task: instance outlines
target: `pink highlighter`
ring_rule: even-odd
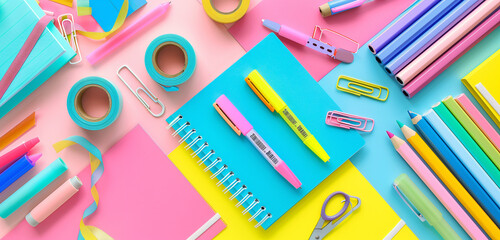
[[[269,146],[258,133],[254,130],[252,125],[247,120],[231,102],[225,95],[221,95],[213,105],[217,111],[234,131],[239,135],[243,134],[254,146],[259,152],[274,168],[280,174],[297,189],[301,186],[301,182],[290,169]]]
[[[61,206],[75,194],[79,191],[80,187],[83,185],[79,178],[75,176],[64,183],[39,204],[25,217],[27,222],[32,226],[35,227],[49,216],[56,210]]]

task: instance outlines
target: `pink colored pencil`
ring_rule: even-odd
[[[444,35],[440,38],[411,62],[396,75],[398,82],[408,83],[413,79],[453,46],[457,42],[470,32],[492,13],[500,6],[500,0],[486,0]]]
[[[500,152],[500,136],[486,119],[473,104],[465,94],[462,94],[455,98],[455,99],[459,104],[462,108],[474,122],[478,127],[485,135],[495,147]]]
[[[466,36],[462,39],[444,54],[442,55],[401,90],[409,98],[413,97],[416,94],[441,73],[486,36],[498,26],[500,22],[500,11],[497,11]]]
[[[422,161],[404,140],[387,131],[387,133],[395,149],[420,178],[439,200],[457,221],[472,239],[487,239],[487,238],[477,225],[450,194],[447,190],[441,183],[425,165]]]

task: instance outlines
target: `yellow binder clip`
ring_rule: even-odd
[[[382,101],[386,101],[389,95],[389,88],[375,84],[350,77],[342,75],[338,79],[336,87],[338,90],[353,94],[359,96],[365,96],[377,100]]]

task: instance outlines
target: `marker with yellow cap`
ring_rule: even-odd
[[[245,80],[250,87],[264,103],[273,113],[276,110],[279,114],[292,129],[296,133],[306,146],[310,148],[318,157],[326,163],[330,158],[329,156],[316,139],[307,129],[286,104],[261,75],[257,70],[253,70],[247,77]]]

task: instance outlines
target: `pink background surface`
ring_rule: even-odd
[[[64,178],[76,175],[89,164],[88,154],[79,148],[71,148],[60,154],[55,153],[52,144],[67,137],[74,135],[84,136],[104,152],[139,122],[166,154],[171,151],[179,144],[166,129],[165,118],[175,111],[244,54],[245,52],[226,30],[225,26],[214,22],[206,15],[201,5],[195,0],[172,0],[172,5],[165,17],[130,40],[119,49],[94,67],[85,61],[77,65],[66,65],[30,96],[0,120],[0,134],[4,133],[22,119],[36,110],[37,114],[37,127],[10,146],[5,151],[32,137],[39,136],[41,141],[34,151],[43,153],[43,156],[34,168],[0,195],[1,202],[38,172],[58,157],[62,157],[71,170]],[[103,77],[114,83],[121,91],[123,98],[123,110],[116,122],[104,130],[93,132],[79,128],[70,118],[66,109],[66,99],[71,86],[86,76],[98,76]],[[197,64],[195,72],[189,81],[179,86],[180,91],[167,93],[148,76],[144,63],[144,54],[150,42],[157,36],[169,33],[179,34],[190,41],[197,55]],[[129,65],[166,107],[165,115],[160,118],[153,118],[142,105],[116,76],[116,70],[123,64]],[[52,186],[6,219],[0,219],[0,238],[18,224],[35,204],[48,195]],[[158,0],[150,0],[147,5],[129,17],[126,24],[129,24],[164,1]],[[85,56],[102,43],[79,37],[82,52]],[[134,86],[138,86],[130,77],[126,79]],[[83,200],[80,196],[73,201]],[[60,184],[66,179],[60,179]]]
[[[115,239],[152,239],[168,235],[172,239],[186,239],[216,214],[208,204],[160,149],[140,126],[136,126],[121,140],[103,155],[105,172],[97,185],[100,197],[100,201],[97,211],[86,220],[86,224],[96,226],[103,230]],[[84,184],[78,193],[51,216],[34,228],[24,221],[16,228],[5,237],[7,238],[22,237],[26,239],[75,239],[78,235],[78,228],[82,213],[93,201],[90,194],[90,167],[78,174]],[[211,239],[224,229],[225,224],[218,224],[207,234],[206,239]],[[138,148],[145,150],[141,152],[132,150]]]
[[[342,34],[360,43],[360,47],[375,35],[402,12],[414,2],[414,0],[376,0],[365,4],[360,7],[325,18],[319,14],[318,6],[325,4],[326,0],[272,0],[268,1],[263,1],[250,11],[239,21],[232,26],[229,31],[247,52],[271,31],[262,25],[262,19],[268,19],[288,26],[304,33],[308,35],[312,35],[315,25],[325,28],[329,28]],[[314,78],[318,81],[341,62],[335,60],[325,61],[328,56],[319,53],[305,46],[300,45],[287,39],[280,37],[283,42],[299,61],[309,72]],[[354,55],[354,62],[356,59],[356,55]]]

